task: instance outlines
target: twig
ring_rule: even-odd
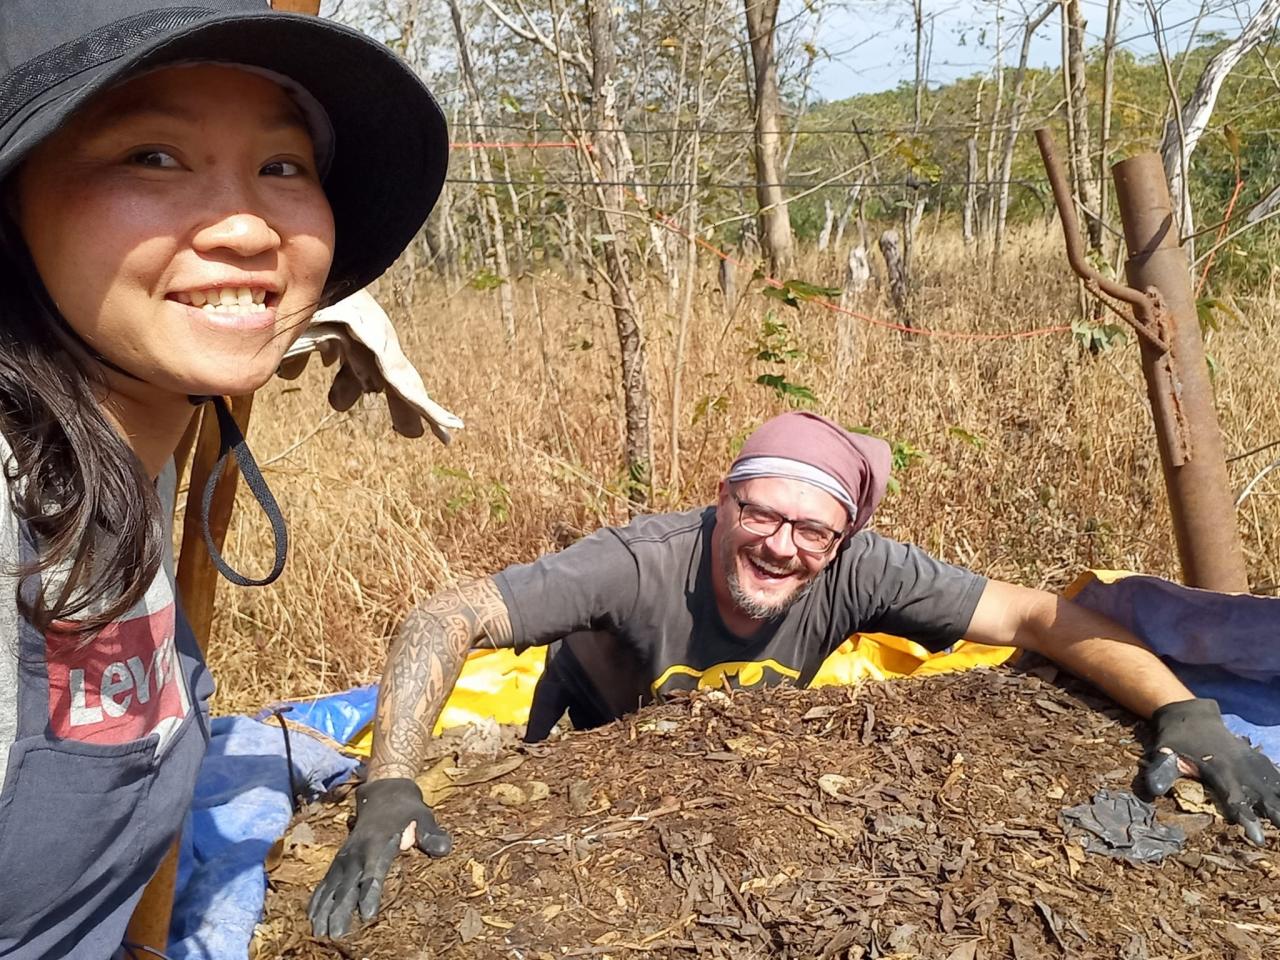
[[[1280,445],[1280,439],[1278,439],[1247,451],[1227,458],[1225,462],[1230,463],[1276,447]]]
[[[1235,507],[1239,508],[1245,500],[1252,492],[1256,485],[1267,475],[1272,471],[1280,467],[1280,459],[1277,459],[1266,466],[1247,484],[1238,497],[1235,502]]]

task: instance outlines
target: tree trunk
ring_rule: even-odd
[[[781,107],[775,57],[775,31],[779,0],[744,0],[749,43],[754,70],[754,144],[756,187],[762,245],[773,275],[781,277],[790,269],[794,256],[792,232],[782,184],[783,172],[779,154],[781,143]]]
[[[1019,65],[1016,71],[1010,97],[1009,128],[1006,132],[999,176],[998,199],[993,245],[993,262],[998,260],[1002,252],[1009,203],[1014,149],[1027,103],[1021,94],[1033,35],[1058,5],[1058,0],[1050,0],[1037,15],[1026,22],[1020,51]]]
[[[1068,102],[1071,119],[1069,152],[1072,174],[1075,181],[1077,194],[1083,206],[1088,242],[1091,249],[1100,250],[1102,242],[1098,182],[1093,175],[1092,154],[1089,129],[1087,83],[1085,55],[1085,23],[1080,0],[1064,0],[1064,29],[1066,33],[1067,58],[1063,68],[1068,79]]]
[[[624,455],[628,481],[628,499],[633,513],[647,504],[651,496],[652,474],[652,451],[646,350],[642,330],[642,315],[634,295],[627,248],[628,228],[624,214],[625,198],[621,183],[633,179],[629,153],[621,138],[614,81],[616,58],[614,10],[611,0],[589,0],[588,13],[592,66],[593,157],[600,167],[596,190],[603,230],[603,250],[621,356],[624,409]]]
[[[967,249],[974,244],[975,238],[976,189],[978,159],[976,138],[970,137],[966,142],[966,186],[963,213],[962,231],[964,245]]]
[[[999,191],[994,183],[998,169],[996,161],[999,128],[1004,109],[1004,102],[1003,21],[1001,0],[995,0],[995,80],[996,90],[991,116],[984,168],[986,183],[984,190],[984,199],[981,232],[984,237],[993,242]]]
[[[829,246],[836,218],[834,206],[829,198],[824,198],[824,222],[819,234],[817,242],[817,249],[821,252],[826,250]]]
[[[859,343],[857,318],[843,312],[836,315],[837,348],[836,353],[837,380],[843,393],[849,380],[849,373],[856,361]],[[867,288],[871,275],[865,246],[855,245],[849,251],[840,303],[841,308],[848,310],[859,301],[861,295]]]
[[[492,168],[487,149],[476,150],[480,176],[486,182],[479,187],[488,218],[492,243],[492,260],[499,283],[499,298],[504,333],[508,341],[513,341],[516,335],[514,297],[506,245],[505,230],[497,200]],[[458,0],[448,0],[467,95],[473,118],[475,136],[483,143],[487,135],[479,89],[476,82]]]
[[[1161,148],[1162,158],[1175,209],[1181,220],[1181,232],[1185,237],[1195,231],[1189,189],[1184,175],[1189,166],[1191,157],[1207,127],[1223,82],[1239,62],[1254,48],[1271,35],[1280,19],[1280,0],[1265,0],[1238,36],[1218,52],[1206,66],[1190,98],[1183,104],[1180,116],[1166,122]]]
[[[892,300],[903,324],[908,327],[913,326],[908,311],[909,278],[902,253],[901,240],[897,230],[891,229],[882,233],[879,244],[885,263],[889,289]]]
[[[1120,0],[1108,0],[1107,19],[1104,37],[1104,57],[1101,120],[1096,170],[1099,185],[1098,214],[1105,221],[1108,217],[1110,174],[1108,159],[1114,98],[1114,67]]]

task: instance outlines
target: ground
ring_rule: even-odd
[[[1245,844],[1237,829],[1196,807],[1194,790],[1159,802],[1159,821],[1185,828],[1187,848],[1158,866],[1135,866],[1084,851],[1064,834],[1058,814],[1103,790],[1129,789],[1142,749],[1143,725],[1043,667],[1039,675],[989,670],[858,687],[703,694],[643,711],[627,721],[534,747],[499,743],[494,758],[474,766],[448,755],[423,780],[456,844],[452,855],[436,861],[417,854],[401,857],[388,880],[381,916],[339,944],[310,938],[305,903],[345,834],[351,802],[313,804],[301,814],[272,866],[266,916],[255,941],[256,956],[302,958],[661,958],[665,957],[979,960],[1044,958],[1268,960],[1280,956],[1280,838],[1261,851]]]

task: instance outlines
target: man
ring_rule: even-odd
[[[422,765],[434,725],[472,645],[517,648],[550,643],[555,647],[536,691],[529,728],[530,739],[544,737],[566,708],[578,727],[608,722],[650,699],[707,681],[809,683],[827,656],[854,631],[882,631],[906,636],[937,652],[961,638],[1037,651],[1092,683],[1135,714],[1153,719],[1156,738],[1144,776],[1153,793],[1165,793],[1180,773],[1199,773],[1232,821],[1242,823],[1251,842],[1263,843],[1259,813],[1280,827],[1280,772],[1261,754],[1225,729],[1214,700],[1197,700],[1153,653],[1113,622],[1050,593],[990,580],[864,530],[886,488],[890,451],[883,441],[847,432],[828,419],[809,413],[788,413],[766,422],[750,437],[722,483],[713,508],[639,518],[626,527],[602,529],[557,554],[442,592],[408,615],[390,652],[380,693],[368,782],[357,790],[357,822],[310,903],[315,934],[342,936],[356,907],[366,919],[376,912],[385,875],[398,852],[414,846],[439,857],[452,847],[413,782]]]

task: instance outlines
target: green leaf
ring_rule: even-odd
[[[1240,135],[1230,123],[1224,124],[1223,134],[1230,152],[1237,166],[1240,162],[1241,140]]]
[[[495,289],[502,285],[502,280],[497,274],[490,270],[484,269],[475,274],[469,282],[470,286],[479,291],[487,291]]]
[[[780,301],[790,308],[799,309],[799,302],[793,293],[785,286],[778,287],[767,285],[761,289],[762,295],[768,298]]]
[[[1220,331],[1223,325],[1222,316],[1238,324],[1242,323],[1242,319],[1238,311],[1230,304],[1220,299],[1207,297],[1197,299],[1196,304],[1197,313],[1202,333],[1210,331]]]
[[[827,299],[840,296],[842,292],[841,288],[826,287],[796,279],[789,279],[782,285],[797,298],[802,300]]]
[[[955,438],[976,448],[980,449],[985,446],[986,440],[981,436],[973,433],[957,425],[948,426],[947,434]]]
[[[695,407],[692,423],[696,424],[712,415],[722,415],[727,411],[729,403],[728,398],[723,395],[707,395],[700,398]]]

